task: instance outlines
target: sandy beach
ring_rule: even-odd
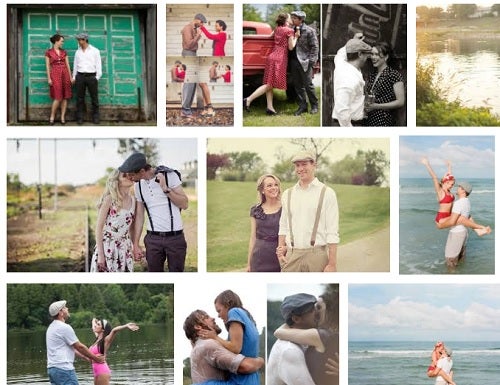
[[[390,228],[387,227],[363,238],[344,245],[339,245],[337,253],[337,270],[340,272],[390,272]]]

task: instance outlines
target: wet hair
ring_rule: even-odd
[[[282,26],[286,25],[287,21],[289,17],[289,15],[285,13],[280,13],[277,17],[275,22],[278,26]]]
[[[225,31],[227,27],[226,23],[222,20],[216,20],[216,23],[219,24],[222,30]]]
[[[188,316],[184,322],[183,327],[186,337],[193,343],[198,339],[198,335],[197,331],[195,327],[196,326],[200,325],[200,321],[209,316],[206,312],[198,309],[194,311]]]
[[[55,35],[54,33],[54,35],[50,37],[50,41],[53,45],[54,44],[62,39],[64,39],[64,36],[61,35],[56,33]]]
[[[112,327],[110,323],[105,319],[98,318],[97,320],[100,322],[103,329],[103,335],[101,339],[99,341],[99,337],[97,337],[95,342],[97,342],[98,351],[99,353],[104,355],[106,353],[105,350],[105,337],[109,335],[112,330]]]
[[[272,174],[265,174],[261,176],[260,176],[258,180],[257,181],[257,198],[261,205],[262,204],[266,202],[265,194],[264,196],[263,192],[264,188],[264,182],[267,177],[274,179],[278,184],[279,192],[278,199],[281,195],[281,183],[280,179],[276,176]]]
[[[231,290],[226,290],[222,292],[215,298],[214,303],[219,303],[224,306],[228,308],[228,310],[234,308],[240,308],[244,310],[247,314],[253,323],[256,324],[256,323],[250,312],[244,308],[241,300],[239,296]],[[227,330],[229,325],[226,325]]]

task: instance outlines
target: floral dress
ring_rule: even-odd
[[[106,268],[107,272],[133,272],[134,261],[133,254],[133,245],[129,233],[129,229],[134,220],[135,210],[135,198],[132,198],[131,209],[118,209],[112,204],[108,213],[103,230],[103,239]],[[91,260],[90,272],[98,272],[97,262],[98,256],[97,245]]]
[[[72,95],[71,75],[68,71],[66,63],[67,52],[61,48],[58,55],[55,49],[51,48],[45,52],[45,56],[49,58],[50,68],[50,75],[52,82],[52,86],[50,86],[50,97],[55,100],[70,99]]]

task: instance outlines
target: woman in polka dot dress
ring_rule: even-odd
[[[294,48],[300,33],[299,31],[296,32],[287,25],[291,23],[289,14],[282,13],[278,15],[276,22],[277,26],[273,32],[274,38],[274,43],[273,48],[266,60],[266,65],[263,80],[263,85],[257,89],[247,98],[243,99],[243,106],[246,111],[250,111],[250,104],[257,98],[266,93],[267,106],[266,113],[274,116],[276,112],[273,106],[273,89],[275,88],[283,90],[287,90],[287,77],[286,79],[288,60],[288,51]]]
[[[367,126],[396,126],[396,121],[391,111],[404,106],[405,105],[405,93],[403,79],[402,75],[397,71],[389,66],[387,63],[391,56],[392,48],[388,43],[382,42],[373,46],[371,55],[371,59],[376,71],[370,75],[366,88],[367,100],[365,108],[367,112]]]

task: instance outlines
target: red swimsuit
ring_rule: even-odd
[[[454,195],[450,194],[445,194],[443,198],[438,202],[441,204],[446,204],[453,203],[454,199]],[[451,211],[445,212],[438,211],[435,220],[435,222],[438,223],[442,219],[451,216]]]

